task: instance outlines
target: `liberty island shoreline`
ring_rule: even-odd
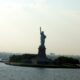
[[[78,65],[76,66],[68,64],[70,65],[48,65],[36,64],[37,65],[33,64],[28,64],[20,63],[16,63],[10,62],[12,63],[7,62],[4,64],[15,66],[22,67],[26,67],[39,68],[49,68],[53,69],[51,68],[55,69],[59,68],[64,69],[80,69],[80,63],[78,67]]]

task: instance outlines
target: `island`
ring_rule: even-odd
[[[57,58],[53,60],[47,57],[46,52],[45,42],[46,36],[44,33],[44,30],[43,32],[40,26],[40,45],[38,49],[38,54],[27,54],[17,55],[13,55],[9,57],[9,61],[7,62],[6,63],[6,64],[10,65],[19,66],[28,67],[32,67],[47,68],[80,68],[80,61],[77,59],[71,58],[73,57],[60,56]]]

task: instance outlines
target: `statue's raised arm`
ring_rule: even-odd
[[[42,31],[41,30],[41,26],[40,29],[40,35]]]

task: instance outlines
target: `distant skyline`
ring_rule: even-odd
[[[25,53],[23,52],[30,53],[36,53],[38,52],[38,48],[40,44],[40,36],[39,29],[41,25],[47,36],[46,41],[47,54],[50,53],[62,54],[66,55],[80,55],[80,0],[0,0],[0,52],[15,52],[19,53],[20,52]]]

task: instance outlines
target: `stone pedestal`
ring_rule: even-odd
[[[46,61],[46,50],[45,46],[40,46],[38,49],[38,63],[45,63]]]

